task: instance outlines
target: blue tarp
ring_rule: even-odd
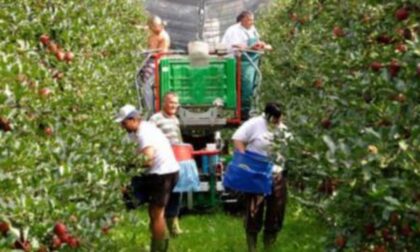
[[[235,152],[232,160],[229,164],[223,179],[223,183],[224,187],[240,192],[262,194],[267,195],[271,194],[272,188],[272,171],[273,163],[266,157],[252,152],[246,151],[245,153]]]

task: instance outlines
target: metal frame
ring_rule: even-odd
[[[165,55],[172,54],[176,53],[185,54],[185,51],[181,50],[170,50],[167,52],[163,53],[159,53],[160,49],[154,49],[152,50],[147,50],[140,52],[140,55],[146,55],[146,56],[139,66],[135,77],[134,86],[136,90],[138,106],[140,112],[144,111],[143,110],[143,98],[145,94],[144,94],[142,86],[146,83],[141,83],[140,73],[143,68],[149,60],[157,55]],[[155,76],[156,76],[156,71],[154,72]],[[159,63],[155,61],[155,64]],[[155,83],[156,85],[156,80]]]
[[[158,50],[147,50],[140,53],[147,56],[145,58],[141,63],[136,74],[134,85],[136,89],[138,106],[140,111],[143,112],[144,102],[144,98],[145,94],[142,87],[145,83],[141,83],[140,73],[141,69],[146,65],[149,60],[153,57],[155,62],[154,77],[155,77],[154,84],[154,111],[151,112],[157,112],[161,111],[160,88],[159,61],[161,57],[166,55],[181,54],[185,54],[185,51],[181,50],[172,50],[163,53]],[[213,126],[228,125],[238,125],[241,121],[242,84],[241,75],[242,74],[241,61],[240,57],[236,57],[236,78],[237,100],[237,104],[234,118],[220,119],[215,118],[213,115],[217,116],[219,108],[214,106],[207,111],[202,113],[193,113],[184,108],[179,108],[181,112],[183,109],[183,113],[192,117],[191,122],[204,119],[202,117],[209,116],[209,120],[204,123],[197,123],[197,125],[209,125]],[[263,52],[249,49],[235,49],[233,53],[239,52],[246,57],[246,58],[256,70],[257,76],[256,89],[258,89],[262,81],[262,74],[259,68],[252,60],[248,54],[244,54],[241,52],[249,52],[263,54]],[[255,113],[255,108],[251,108],[250,113]],[[259,90],[253,90],[253,97],[255,97],[255,93]]]

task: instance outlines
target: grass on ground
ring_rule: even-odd
[[[182,216],[181,221],[181,226],[184,232],[181,236],[170,240],[169,251],[176,252],[199,252],[203,251],[216,252],[241,252],[246,251],[246,244],[242,219],[241,217],[229,215],[220,210],[212,213],[200,214],[190,214]],[[290,200],[287,210],[284,226],[272,251],[281,252],[286,252],[323,251],[325,228],[325,224],[318,220],[316,215],[308,209],[302,208],[297,202]],[[121,221],[116,227],[112,229],[106,242],[107,251],[119,251],[123,252],[140,251],[149,251],[149,233],[147,212],[145,208],[141,208],[138,210],[123,213]],[[261,236],[259,242],[259,250],[262,250]]]

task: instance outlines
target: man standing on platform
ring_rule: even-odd
[[[242,11],[237,17],[237,22],[229,27],[224,34],[221,43],[226,45],[231,50],[239,50],[241,53],[241,95],[242,107],[241,116],[243,120],[248,119],[251,107],[251,103],[254,89],[256,88],[257,82],[257,69],[259,65],[260,55],[257,51],[272,50],[272,46],[260,40],[260,36],[254,25],[254,16],[252,12],[248,11]]]

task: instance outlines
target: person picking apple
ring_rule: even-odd
[[[165,208],[169,201],[170,195],[178,180],[179,172],[179,165],[176,160],[172,149],[170,143],[164,133],[152,123],[142,120],[138,111],[133,105],[124,105],[119,111],[116,116],[115,121],[120,124],[122,128],[126,130],[130,139],[138,144],[138,153],[145,157],[146,170],[145,175],[140,176],[142,184],[141,188],[142,199],[149,203],[148,210],[150,221],[150,229],[152,234],[151,245],[151,251],[168,251],[169,239],[166,233]]]

